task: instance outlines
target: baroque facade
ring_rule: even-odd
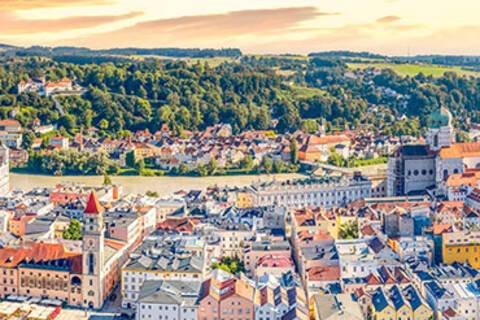
[[[403,196],[423,194],[429,191],[438,195],[445,194],[445,182],[450,174],[463,173],[467,169],[480,167],[480,142],[462,143],[455,143],[454,130],[452,123],[452,115],[447,109],[442,107],[431,114],[429,118],[429,128],[425,137],[427,144],[412,144],[400,146],[388,159],[387,196]]]

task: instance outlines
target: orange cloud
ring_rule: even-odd
[[[30,9],[47,8],[60,7],[83,6],[90,6],[103,5],[112,3],[112,0],[0,0],[0,10],[19,10]]]
[[[398,16],[392,15],[388,16],[385,16],[380,18],[376,20],[377,23],[386,24],[396,22],[402,19]]]
[[[133,26],[107,33],[87,36],[83,39],[71,40],[72,44],[78,44],[99,47],[140,46],[147,47],[170,46],[231,46],[238,45],[237,41],[249,37],[262,37],[282,34],[295,29],[300,23],[314,19],[320,16],[330,15],[334,13],[319,12],[316,7],[296,7],[290,8],[239,11],[222,14],[218,14],[195,16],[190,16],[142,22]]]
[[[24,34],[47,33],[62,31],[81,29],[90,28],[109,23],[130,19],[142,15],[142,12],[131,12],[126,14],[120,15],[88,16],[76,16],[57,19],[23,19],[12,13],[0,11],[0,35],[7,36]]]

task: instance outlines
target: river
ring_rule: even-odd
[[[258,181],[269,181],[273,179],[281,180],[285,180],[305,177],[304,175],[298,174],[277,174],[273,175],[252,175],[230,176],[198,177],[169,177],[171,176],[157,177],[125,176],[115,176],[111,177],[112,182],[122,186],[125,192],[130,193],[144,193],[148,191],[156,191],[161,196],[165,196],[180,190],[203,190],[210,186],[216,185],[220,187],[227,186],[231,187],[235,186],[242,187]],[[31,190],[36,187],[53,187],[58,184],[68,182],[72,182],[90,185],[101,185],[103,182],[103,176],[60,176],[62,177],[40,175],[22,174],[10,173],[10,185],[11,189]]]

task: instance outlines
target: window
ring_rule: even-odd
[[[91,252],[88,256],[88,270],[89,274],[93,274],[94,272],[94,254],[92,253]]]

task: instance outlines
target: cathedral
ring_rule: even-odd
[[[419,195],[428,193],[438,195],[442,195],[443,185],[450,174],[463,173],[467,168],[480,168],[480,142],[455,143],[455,132],[452,123],[452,116],[448,109],[443,107],[436,110],[429,115],[428,123],[429,127],[425,139],[427,144],[417,144],[401,145],[388,159],[387,196],[398,196]]]

